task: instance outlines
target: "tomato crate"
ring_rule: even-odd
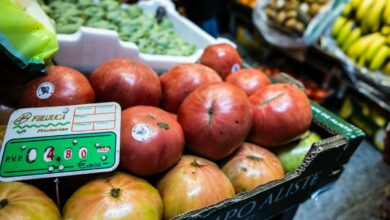
[[[310,129],[321,135],[322,140],[313,144],[299,168],[289,173],[282,179],[270,182],[246,193],[242,193],[214,205],[183,214],[175,218],[179,220],[186,219],[265,219],[273,217],[307,200],[316,196],[338,179],[343,171],[343,167],[348,161],[365,136],[362,130],[355,127],[314,102],[311,103],[313,118]],[[53,170],[60,169],[50,152],[51,148],[47,148],[47,158],[53,167],[50,173],[40,173],[43,168],[47,171],[47,167],[39,166],[44,163],[37,163],[37,175],[45,175],[46,179],[38,178],[33,178],[27,182],[36,186],[50,196],[57,204],[60,209],[72,193],[86,182],[95,176],[97,172],[87,172],[94,174],[84,175],[77,175],[86,173],[79,170],[69,170],[75,175],[58,175]],[[76,127],[67,124],[71,131],[80,129],[77,124],[89,122],[96,124],[98,118],[96,114],[109,114],[115,122],[120,122],[119,106],[115,103],[98,103],[84,106],[53,107],[55,111],[52,115],[56,116],[55,112],[59,111],[65,117],[72,119]],[[60,133],[67,141],[68,145],[59,149],[65,159],[71,159],[66,147],[76,145],[93,147],[105,153],[108,145],[113,149],[119,149],[115,147],[118,139],[112,138],[114,133],[107,133],[112,130],[119,137],[119,126],[110,126],[104,132],[104,139],[99,139],[100,145],[96,145],[96,135],[88,143],[84,136],[68,136],[64,133]],[[96,168],[94,165],[97,159],[101,158],[107,165],[98,168],[103,169],[107,172],[117,169],[115,165],[119,155],[119,151],[110,151],[112,160],[100,156],[99,158],[90,150],[88,154],[92,167],[69,160],[63,165],[76,164],[81,170]],[[87,152],[81,148],[78,152],[74,152],[75,157],[85,158]],[[302,86],[293,79],[286,78],[275,78],[278,80]],[[156,180],[154,176],[146,179],[152,183]],[[34,145],[34,147],[46,150],[43,146]],[[29,138],[22,141],[36,141]],[[106,126],[115,124],[106,122]],[[54,144],[60,145],[57,140]],[[43,133],[40,138],[45,138]],[[9,142],[11,147],[14,142]],[[23,180],[16,176],[15,179]],[[14,128],[22,128],[22,125]],[[74,142],[76,137],[78,141]]]
[[[266,219],[277,215],[292,207],[295,207],[306,200],[315,197],[339,178],[343,171],[343,167],[348,161],[365,136],[363,132],[314,102],[312,102],[311,106],[313,114],[313,120],[310,130],[317,132],[323,139],[319,142],[314,143],[299,168],[293,172],[287,173],[283,179],[273,181],[258,187],[251,191],[239,194],[232,198],[208,207],[186,213],[175,218],[176,220],[193,219],[215,219],[219,220],[228,219]],[[43,179],[29,180],[27,182],[36,186],[49,195],[54,201],[58,200],[60,208],[74,191],[92,178],[98,174],[88,174],[90,175],[67,176],[56,179]],[[59,195],[56,191],[57,186],[59,190]],[[150,178],[149,181],[153,182],[153,178]]]
[[[319,142],[314,144],[301,165],[296,171],[288,174],[282,179],[271,182],[246,193],[239,194],[233,198],[226,200],[215,205],[187,213],[175,218],[179,220],[189,219],[265,219],[275,216],[291,207],[295,206],[303,202],[312,196],[315,196],[326,186],[337,180],[343,171],[343,165],[346,164],[365,136],[362,131],[315,103],[312,103],[313,119],[311,129],[326,137]]]

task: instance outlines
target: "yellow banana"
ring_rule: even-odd
[[[371,60],[375,57],[375,55],[380,49],[380,48],[384,47],[386,42],[386,38],[380,35],[372,39],[372,42],[368,48],[365,53],[365,58],[370,61]]]
[[[351,0],[350,5],[351,3],[352,9],[352,10],[356,10],[362,2],[364,0]]]
[[[386,46],[384,46],[380,48],[380,49],[375,55],[370,64],[369,68],[372,70],[378,70],[384,63],[388,57],[389,53],[389,48]]]
[[[385,44],[386,38],[385,38],[379,34],[379,35],[372,38],[370,43],[366,50],[361,54],[357,63],[359,66],[364,67],[368,61],[372,61],[375,56],[375,55]]]
[[[387,63],[382,70],[382,72],[383,72],[390,75],[390,61],[388,62]]]
[[[332,31],[332,36],[336,37],[344,25],[347,21],[347,19],[345,17],[341,16],[339,16],[334,23]]]
[[[386,36],[389,35],[390,35],[390,25],[384,25],[383,27],[382,25],[381,32],[382,34]]]
[[[360,56],[357,61],[355,61],[358,66],[361,67],[365,67],[366,65],[366,59],[364,54]]]
[[[342,15],[346,17],[349,17],[352,11],[352,5],[350,2],[348,5],[347,3],[344,7],[343,12],[342,10]]]
[[[372,4],[368,13],[367,12],[365,17],[364,15],[364,19],[362,22],[363,26],[365,31],[377,32],[379,30],[381,21],[382,13],[384,10],[386,3],[389,0],[374,0],[376,1]]]
[[[363,37],[362,37],[353,43],[347,51],[348,56],[352,59],[356,61],[357,58],[367,49],[371,42],[374,37],[379,35],[378,33],[374,33],[374,34],[367,35]]]
[[[352,44],[361,37],[362,32],[360,28],[358,27],[352,30],[354,31],[351,32],[343,43],[341,47],[343,51],[347,51]]]
[[[383,22],[388,25],[390,25],[390,1],[388,0],[387,0],[384,10],[383,14],[382,15]]]
[[[363,0],[357,9],[356,14],[356,19],[359,21],[363,21],[363,19],[364,15],[368,13],[370,8],[372,4],[376,0]]]
[[[337,37],[337,39],[336,41],[338,45],[342,45],[342,44],[346,39],[352,30],[354,26],[354,24],[353,20],[348,20],[346,24],[344,26],[340,31]]]

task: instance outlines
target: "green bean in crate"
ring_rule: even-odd
[[[168,18],[164,17],[159,24],[153,13],[145,13],[141,8],[136,5],[123,6],[119,2],[112,0],[102,0],[96,3],[92,0],[68,0],[64,1],[58,0],[49,0],[47,5],[43,4],[42,7],[47,14],[56,21],[56,30],[58,34],[71,34],[77,32],[81,26],[86,26],[111,30],[117,31],[121,40],[135,43],[139,48],[142,53],[163,55],[184,56],[189,56],[195,53],[197,48],[184,40],[175,32],[172,22]]]

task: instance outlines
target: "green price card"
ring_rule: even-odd
[[[13,113],[8,124],[6,133],[0,153],[0,181],[10,181],[45,178],[112,171],[118,166],[119,160],[120,118],[120,106],[115,103],[101,103],[97,104],[41,108],[20,109]]]

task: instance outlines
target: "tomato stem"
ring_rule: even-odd
[[[208,124],[209,128],[211,126],[211,122],[215,111],[214,106],[211,106],[208,110],[208,114],[209,118]]]
[[[191,164],[192,166],[197,167],[202,167],[203,165],[199,163],[198,162],[198,161],[194,159],[194,160]]]
[[[114,198],[119,198],[121,189],[119,188],[112,188],[110,192],[110,195]]]
[[[261,108],[266,106],[275,100],[283,96],[284,94],[284,92],[282,92],[278,94],[273,97],[269,98],[270,99],[266,100],[258,105],[258,108]]]
[[[4,199],[0,200],[0,209],[1,209],[7,206],[9,202],[8,201],[7,199]]]
[[[263,158],[258,156],[253,155],[249,155],[248,157],[247,155],[247,158],[252,160],[259,161],[263,160]]]

